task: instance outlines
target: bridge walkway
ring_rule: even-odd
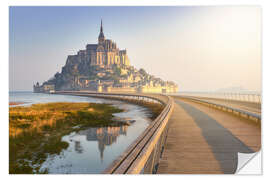
[[[229,113],[218,110],[207,106],[184,99],[179,100],[178,97],[175,101],[174,111],[170,119],[169,130],[165,147],[157,172],[159,174],[218,174],[222,173],[230,174],[235,173],[237,166],[237,152],[247,153],[257,152],[260,148],[261,142],[261,131],[260,126],[251,121],[238,117]]]

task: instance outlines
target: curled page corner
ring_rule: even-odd
[[[251,153],[238,153],[238,160],[237,169],[235,174],[255,174],[259,175],[262,174],[261,161],[261,151],[257,151],[259,152]]]

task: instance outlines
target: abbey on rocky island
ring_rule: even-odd
[[[130,65],[130,61],[127,55],[127,50],[121,50],[117,47],[116,43],[109,39],[106,39],[103,32],[102,19],[101,21],[100,32],[98,38],[98,44],[87,44],[85,50],[79,50],[76,55],[69,55],[67,58],[66,63],[62,69],[61,73],[55,73],[54,77],[45,82],[41,85],[37,82],[34,86],[34,92],[52,92],[62,90],[85,90],[103,92],[154,92],[158,93],[165,92],[178,92],[178,86],[174,83],[170,81],[164,81],[149,74],[143,69],[138,70],[134,67]]]

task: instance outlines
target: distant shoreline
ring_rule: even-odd
[[[20,105],[20,104],[24,104],[26,102],[9,102],[9,106]]]
[[[34,92],[30,90],[28,91],[24,90],[26,91],[18,91],[20,90],[16,91],[17,90],[13,91],[9,91],[9,93],[25,93]]]

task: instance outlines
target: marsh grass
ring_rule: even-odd
[[[81,130],[87,127],[97,127],[114,126],[127,125],[126,123],[112,120],[114,112],[115,113],[124,111],[108,104],[82,103],[48,103],[46,104],[35,104],[28,107],[24,106],[10,107],[9,110],[9,174],[49,173],[46,169],[42,171],[40,169],[42,163],[46,160],[49,155],[55,155],[60,154],[62,150],[67,149],[69,145],[67,142],[61,141],[61,137],[72,132]],[[144,101],[132,100],[131,103],[143,106],[149,110],[151,119],[153,120],[160,114],[164,107],[162,105]],[[74,129],[75,126],[80,128]]]
[[[88,127],[93,127],[116,126],[124,125],[126,123],[113,121],[113,113],[122,112],[122,110],[107,104],[83,103],[48,103],[46,104],[37,104],[27,107],[19,106],[21,107],[9,107],[9,114],[9,174],[47,173],[47,170],[40,172],[40,167],[49,155],[53,155],[60,154],[61,151],[68,148],[69,144],[66,142],[61,141],[61,137],[73,131],[75,131],[74,126],[80,126],[75,130],[78,131]]]
[[[150,116],[151,119],[154,120],[158,117],[164,108],[164,105],[158,104],[157,103],[143,102],[143,103],[142,105],[150,110],[151,115]]]
[[[145,101],[133,99],[127,99],[124,101],[130,102],[130,103],[142,106],[148,109],[150,114],[150,117],[148,117],[152,120],[155,120],[160,114],[164,108],[165,106],[161,104],[157,103],[156,103]]]

